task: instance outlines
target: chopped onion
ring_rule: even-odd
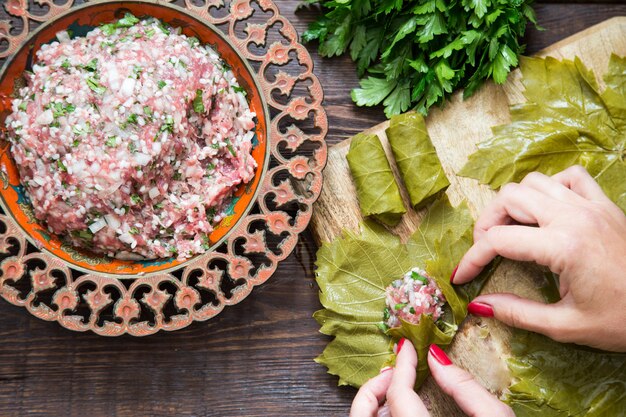
[[[149,193],[149,197],[152,199],[156,198],[160,193],[158,188],[156,187],[154,187],[150,189],[148,195]]]
[[[107,224],[104,218],[100,217],[89,226],[90,231],[95,234],[96,233],[105,227]]]
[[[115,258],[122,260],[134,260],[136,261],[145,260],[146,258],[138,254],[125,251],[122,251],[115,254]]]
[[[139,152],[134,155],[135,157],[136,162],[140,165],[143,166],[147,165],[151,160],[151,156],[143,153],[142,153]]]
[[[106,221],[106,222],[109,226],[110,227],[115,230],[119,228],[121,226],[121,222],[119,220],[116,215],[110,214],[106,214],[104,217]]]
[[[36,123],[37,123],[41,125],[49,125],[54,119],[52,111],[49,109],[40,114],[36,119]]]
[[[60,43],[63,43],[70,42],[70,39],[71,40],[68,32],[66,31],[61,31],[57,32],[56,36]]]

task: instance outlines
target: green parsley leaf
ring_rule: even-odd
[[[23,102],[19,104],[18,107],[19,110],[26,111],[27,109],[27,102],[25,101],[21,101]]]
[[[92,241],[94,236],[92,232],[88,229],[84,230],[76,231],[72,231],[71,233],[73,237],[89,241]]]
[[[193,102],[193,108],[195,112],[202,114],[205,112],[205,107],[203,103],[203,92],[201,89],[197,89],[195,98]]]
[[[237,155],[237,154],[232,144],[231,144],[230,140],[227,140],[227,148],[233,157],[236,157]]]
[[[105,142],[105,145],[109,147],[115,147],[117,144],[116,137],[114,136],[110,136],[112,137],[107,138]]]
[[[124,17],[117,22],[117,26],[120,27],[126,27],[126,28],[134,26],[135,24],[139,22],[139,19],[137,18],[132,14],[127,12]]]
[[[238,93],[242,93],[247,96],[247,92],[244,87],[238,86],[232,86],[233,90]]]
[[[104,94],[106,91],[106,87],[102,86],[94,77],[91,77],[87,79],[87,84],[91,90],[100,95]]]
[[[137,227],[131,227],[129,230],[129,234],[139,234],[140,231],[139,230]]]
[[[129,124],[137,124],[138,122],[138,115],[134,113],[129,116],[128,117],[126,123]]]
[[[152,38],[154,36],[155,32],[154,28],[149,28],[149,29],[145,31],[145,35],[149,38]]]
[[[131,78],[138,79],[139,79],[142,72],[143,72],[143,68],[141,66],[135,65],[133,67],[132,73],[133,71],[133,77]]]
[[[422,282],[424,285],[428,284],[428,279],[425,277],[414,271],[412,271],[411,274],[411,278],[414,280]]]
[[[57,160],[57,166],[61,171],[66,172],[67,172],[67,168],[61,160]]]
[[[139,195],[135,194],[132,194],[130,198],[133,203],[135,204],[139,204],[143,203],[143,201]]]
[[[164,34],[169,35],[171,33],[168,27],[163,22],[159,21],[157,21],[157,26]]]
[[[361,80],[360,84],[361,88],[352,91],[352,98],[358,106],[372,106],[380,103],[397,87],[397,81],[394,80],[390,81],[383,78],[373,77],[369,77]]]
[[[173,133],[174,124],[174,120],[172,116],[171,115],[167,115],[165,121],[165,123],[160,127],[159,132],[159,133],[168,132]]]
[[[91,60],[91,61],[84,65],[81,65],[80,67],[90,72],[95,72],[97,71],[98,59],[95,58]]]
[[[197,37],[189,37],[187,40],[187,41],[192,48],[197,46],[201,43],[200,42]]]
[[[118,28],[128,28],[134,26],[140,20],[130,13],[126,13],[124,17],[116,22],[101,25],[100,28],[106,36],[110,36],[114,34]]]
[[[304,0],[308,3],[319,3],[323,15],[309,25],[301,38],[306,42],[319,41],[318,53],[326,58],[349,53],[351,59],[356,62],[361,87],[353,91],[352,98],[360,106],[384,105],[386,115],[390,116],[414,108],[425,115],[432,105],[440,104],[455,90],[464,88],[464,97],[470,97],[488,78],[503,84],[509,72],[518,64],[518,56],[525,50],[520,41],[524,35],[528,23],[536,24],[535,15],[531,7],[532,0],[505,1],[471,0],[454,1],[432,0],[415,1],[385,0],[375,2],[356,0]]]
[[[71,63],[70,63],[69,59],[66,58],[61,65],[61,67],[65,69],[69,69],[71,67]]]
[[[158,80],[158,88],[161,89],[163,88],[168,84],[164,81],[160,80],[159,82]]]

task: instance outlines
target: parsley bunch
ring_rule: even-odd
[[[404,112],[412,107],[425,115],[432,104],[441,104],[446,96],[458,88],[465,88],[464,97],[470,97],[485,80],[491,78],[498,83],[503,83],[511,69],[518,65],[518,56],[524,49],[519,40],[523,35],[528,22],[536,24],[535,15],[531,6],[531,0],[304,0],[308,4],[319,4],[325,14],[311,24],[303,36],[305,42],[319,40],[319,53],[327,58],[348,53],[357,64],[361,87],[352,91],[352,99],[360,106],[384,105],[387,117]]]

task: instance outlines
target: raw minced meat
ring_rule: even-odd
[[[443,309],[446,303],[445,298],[434,279],[428,276],[425,271],[418,268],[414,268],[406,273],[402,279],[395,280],[386,289],[386,308],[384,314],[384,324],[390,328],[397,327],[401,325],[400,319],[413,324],[419,324],[422,315],[427,315],[432,317],[435,322],[441,318],[443,314]]]
[[[41,46],[31,73],[26,74],[27,85],[13,101],[12,113],[6,120],[12,145],[11,150],[36,216],[53,232],[75,245],[120,258],[188,257],[208,249],[208,235],[223,216],[223,209],[236,188],[254,177],[256,163],[251,154],[255,123],[244,94],[230,70],[213,50],[154,19],[140,21],[130,14],[120,21],[94,29],[84,37],[72,39],[64,32],[57,36],[60,41]]]

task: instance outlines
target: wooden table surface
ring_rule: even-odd
[[[329,339],[318,333],[318,326],[310,315],[320,307],[313,272],[316,247],[308,231],[302,235],[294,253],[281,264],[273,277],[237,306],[231,307],[209,322],[194,324],[183,330],[139,339],[126,336],[108,339],[91,334],[75,333],[35,318],[26,311],[0,300],[0,416],[279,416],[346,416],[355,390],[351,388],[337,388],[337,378],[326,374],[324,367],[313,362]],[[327,142],[331,145],[384,120],[382,108],[366,109],[355,107],[350,99],[350,89],[358,85],[354,66],[348,58],[322,59],[311,49],[317,74],[325,91],[325,102],[330,127]],[[530,53],[613,16],[626,15],[626,4],[622,2],[583,2],[540,2],[536,7],[539,23],[546,31],[529,30],[526,41]],[[276,0],[282,13],[287,16],[301,33],[315,16],[315,11],[294,12],[299,1]],[[7,15],[0,7],[0,20]]]

